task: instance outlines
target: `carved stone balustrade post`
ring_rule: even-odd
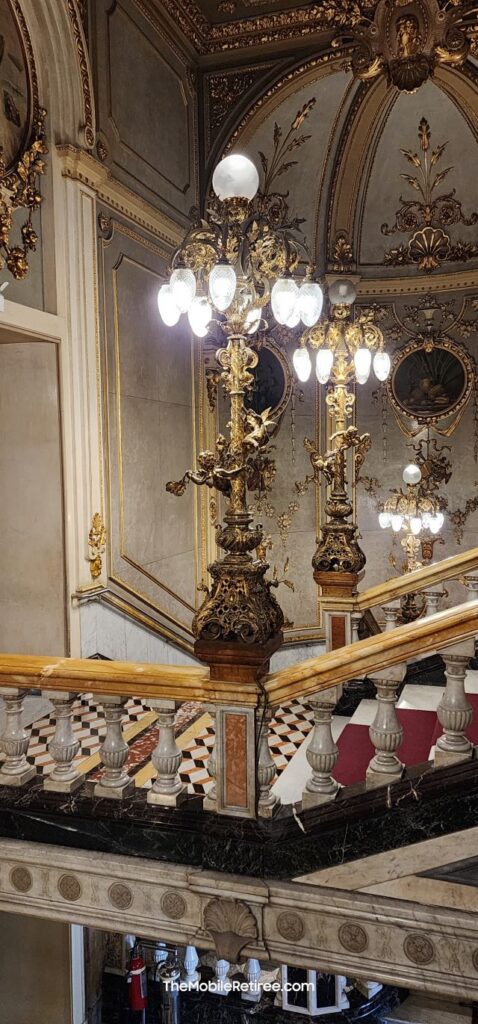
[[[101,780],[94,786],[94,795],[111,799],[122,799],[134,791],[134,784],[124,767],[128,757],[128,746],[123,737],[122,727],[123,709],[127,699],[115,696],[109,697],[97,693],[93,699],[103,707],[106,723],[106,734],[99,751],[104,770]]]
[[[271,818],[280,809],[280,800],[272,791],[272,786],[276,773],[276,767],[270,752],[269,741],[269,728],[273,710],[269,707],[258,709],[256,723],[258,750],[258,768],[257,772],[259,789],[258,808],[259,817]]]
[[[435,766],[442,766],[468,760],[473,756],[473,746],[464,733],[472,721],[473,711],[465,693],[465,681],[467,668],[472,651],[471,642],[464,642],[441,652],[445,665],[446,687],[437,709],[437,716],[444,731],[437,741],[434,762]]]
[[[388,604],[381,606],[385,617],[385,624],[384,631],[386,632],[392,630],[397,626],[400,612],[400,601],[393,601]]]
[[[157,745],[152,755],[152,762],[157,772],[157,776],[147,796],[147,802],[153,804],[172,807],[176,807],[187,798],[187,787],[182,782],[179,775],[179,769],[182,759],[182,753],[175,741],[174,727],[176,712],[176,702],[166,700],[155,700],[147,702],[149,706],[158,712],[158,718],[159,736]]]
[[[0,785],[8,785],[18,787],[23,786],[36,775],[36,768],[29,764],[26,757],[29,744],[29,737],[23,726],[23,707],[25,691],[14,687],[6,687],[1,689],[4,702],[6,719],[4,732],[1,737],[0,744],[2,750],[6,756],[0,771]]]
[[[446,592],[441,582],[423,590],[423,592],[425,599],[425,614],[428,616],[437,613],[440,609],[441,604]]]
[[[259,960],[255,958],[249,958],[245,966],[244,974],[248,984],[248,990],[241,993],[242,999],[247,1001],[256,1002],[260,1001],[261,995],[260,985],[261,969]]]
[[[213,782],[203,801],[203,810],[217,812],[218,807],[217,802],[217,787],[216,774],[217,770],[216,759],[217,730],[216,709],[216,705],[204,705],[206,711],[208,711],[213,723],[215,732],[214,740],[214,744],[211,749],[207,763],[207,771]]]
[[[212,983],[211,981],[210,990],[218,995],[227,995],[229,991],[228,975],[230,964],[226,959],[217,959],[215,966],[215,979]]]
[[[467,596],[467,600],[471,601],[478,600],[478,572],[473,574],[468,574],[463,578],[463,582],[468,592]]]
[[[54,735],[48,746],[49,752],[55,763],[53,770],[44,780],[44,790],[58,792],[73,792],[85,781],[74,764],[74,760],[80,748],[80,742],[75,736],[72,728],[73,704],[78,694],[65,691],[52,693],[45,690],[42,695],[54,704],[55,730]]]
[[[190,988],[197,988],[200,978],[197,968],[199,961],[199,957],[195,946],[187,944],[183,964],[184,962],[183,982]]]
[[[333,738],[331,728],[333,713],[336,702],[336,691],[332,689],[316,695],[309,703],[314,713],[314,726],[311,740],[306,751],[306,758],[312,769],[312,774],[305,787],[302,797],[302,808],[306,809],[335,799],[340,787],[331,774],[338,760],[339,750]]]
[[[362,612],[353,612],[351,615],[351,639],[352,643],[359,642],[359,628],[362,618]]]
[[[387,785],[400,779],[403,771],[403,765],[396,754],[403,738],[403,729],[396,715],[397,689],[404,677],[407,668],[404,664],[376,673],[373,678],[377,691],[377,708],[374,721],[369,730],[370,738],[375,748],[375,754],[369,764],[366,775],[366,787]],[[397,602],[383,607],[386,622],[384,631],[389,631],[397,625],[399,607]]]

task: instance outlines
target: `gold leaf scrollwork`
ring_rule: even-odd
[[[106,546],[106,530],[101,513],[97,512],[93,516],[88,539],[88,559],[90,563],[90,571],[92,579],[96,580],[101,576],[102,568],[102,557],[104,554]]]
[[[11,170],[7,171],[3,155],[3,150],[0,146],[0,270],[6,265],[13,277],[18,280],[25,279],[29,269],[28,252],[35,251],[38,241],[38,236],[33,226],[33,215],[39,208],[42,202],[42,197],[38,189],[38,179],[45,171],[44,155],[48,152],[45,130],[46,111],[41,107],[37,112],[34,119],[30,144],[19,157]],[[14,212],[21,209],[28,211],[27,219],[21,227],[21,243],[12,244],[11,237]]]

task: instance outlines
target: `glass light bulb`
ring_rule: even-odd
[[[391,522],[392,528],[395,532],[399,532],[402,526],[403,521],[403,517],[398,514],[391,514]]]
[[[300,317],[304,325],[310,327],[314,326],[318,321],[322,311],[323,301],[323,293],[318,283],[311,281],[305,281],[302,285],[299,292],[299,309]]]
[[[328,292],[329,301],[334,305],[339,305],[343,304],[350,305],[354,303],[356,298],[357,292],[353,282],[345,278],[341,279],[339,278],[330,285]]]
[[[196,296],[193,301],[188,311],[188,317],[189,323],[194,334],[198,337],[205,337],[207,334],[212,315],[211,305],[206,298]]]
[[[159,312],[164,323],[168,326],[173,326],[178,323],[181,313],[173,298],[170,284],[160,286],[157,299]]]
[[[382,529],[386,529],[390,527],[391,523],[391,518],[389,513],[385,512],[381,512],[378,517],[379,521],[379,524]]]
[[[170,281],[170,285],[173,298],[177,306],[181,313],[186,313],[190,307],[196,293],[196,280],[192,271],[189,268],[181,267],[173,271]]]
[[[228,264],[219,263],[214,266],[211,271],[209,277],[209,293],[213,303],[217,309],[223,312],[228,309],[234,297],[237,280],[234,268]]]
[[[369,349],[365,348],[359,348],[354,355],[355,374],[358,383],[365,384],[369,377],[371,365],[371,353]]]
[[[421,532],[422,526],[422,519],[417,516],[411,516],[410,519],[410,528],[413,535],[416,536]]]
[[[249,310],[246,316],[244,324],[246,332],[250,335],[254,334],[258,330],[262,316],[262,310],[259,308],[253,308]]]
[[[326,384],[329,380],[334,358],[333,352],[329,349],[320,349],[317,351],[316,364],[316,376],[319,383]]]
[[[273,313],[275,318],[279,324],[285,325],[294,312],[298,303],[299,290],[295,281],[291,278],[279,278],[275,283],[272,289],[271,296],[271,304]]]
[[[296,373],[300,381],[304,383],[309,379],[312,367],[310,356],[306,347],[299,347],[294,351],[293,358],[293,365]]]
[[[373,361],[373,367],[375,375],[379,381],[383,382],[388,379],[391,367],[391,361],[389,355],[383,351],[378,351],[375,355]]]
[[[255,164],[247,157],[241,154],[233,153],[221,160],[214,172],[212,182],[213,190],[221,201],[233,198],[243,198],[251,201],[256,194],[259,187],[259,175]]]
[[[402,475],[403,481],[407,484],[412,485],[416,485],[421,481],[422,475],[420,468],[415,464],[410,464],[405,467]]]

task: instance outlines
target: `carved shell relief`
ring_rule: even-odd
[[[213,937],[218,958],[227,960],[236,963],[241,949],[251,941],[257,939],[258,935],[257,923],[256,919],[247,905],[241,901],[230,899],[216,899],[209,902],[204,909],[204,927]]]

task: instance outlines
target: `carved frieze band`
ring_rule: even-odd
[[[241,957],[254,956],[287,964],[344,973],[408,987],[420,969],[420,985],[427,991],[478,998],[478,922],[468,913],[455,909],[432,909],[396,899],[288,882],[268,882],[181,866],[113,855],[94,860],[89,852],[0,839],[0,910],[16,910],[51,919],[74,921],[103,929],[107,920],[110,930],[145,934],[187,945],[193,935],[198,947]]]

